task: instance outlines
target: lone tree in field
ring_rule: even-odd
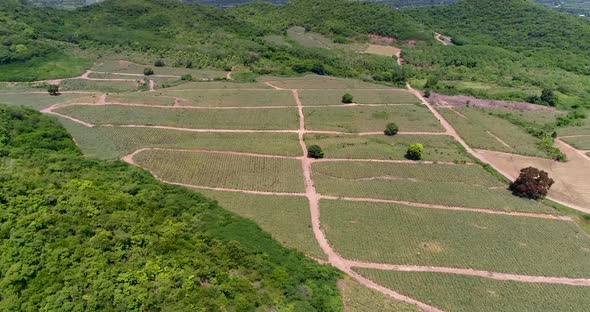
[[[399,130],[399,127],[394,123],[388,123],[384,132],[385,135],[389,136],[393,136],[397,134]]]
[[[144,68],[144,74],[145,76],[149,76],[154,74],[154,72],[152,68]]]
[[[157,67],[163,67],[165,66],[165,62],[163,60],[159,59],[155,61],[154,66]]]
[[[349,104],[353,103],[354,98],[351,94],[347,93],[342,96],[342,103]]]
[[[424,148],[422,144],[418,143],[414,144],[411,144],[409,147],[405,156],[407,159],[414,160],[421,160],[423,156],[424,150]]]
[[[554,183],[553,179],[549,178],[548,173],[533,167],[529,167],[521,170],[520,175],[510,186],[510,189],[515,195],[532,199],[541,199],[545,197],[551,187]]]
[[[51,84],[51,85],[48,86],[47,90],[50,96],[55,96],[59,95],[59,87],[60,86]]]
[[[324,157],[324,153],[322,149],[319,145],[313,145],[308,148],[308,156],[309,158],[320,159]]]

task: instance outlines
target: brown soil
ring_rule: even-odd
[[[535,111],[552,112],[557,113],[556,108],[533,104],[525,102],[480,99],[472,96],[460,95],[445,95],[432,92],[428,100],[432,105],[447,107],[465,107],[467,106],[485,108],[501,108],[522,111]]]
[[[397,39],[391,37],[383,36],[375,34],[370,34],[368,35],[369,43],[373,44],[382,45],[390,45],[393,43],[397,42]]]

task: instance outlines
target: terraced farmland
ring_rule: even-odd
[[[149,170],[162,179],[170,182],[214,188],[223,188],[270,192],[300,193],[304,191],[302,174],[299,161],[291,159],[282,159],[265,157],[221,154],[173,150],[146,150],[133,157],[137,164]]]
[[[563,141],[577,149],[582,150],[590,150],[590,135],[586,135],[588,136],[578,136],[561,138]]]
[[[232,110],[207,110],[185,109],[173,109],[121,106],[111,105],[109,106],[70,106],[56,109],[56,112],[98,125],[110,124],[115,125],[140,125],[203,129],[243,129],[260,130],[283,129],[297,129],[298,117],[295,109],[281,108],[266,110],[254,109]]]
[[[419,104],[419,102],[414,95],[405,90],[357,90],[345,89],[337,90],[303,90],[299,92],[300,97],[303,105],[335,105],[342,104],[342,96],[347,93],[353,95],[355,103],[366,104]]]
[[[186,105],[203,106],[288,106],[296,107],[296,104],[291,91],[286,90],[282,91],[269,89],[271,90],[209,90],[187,91],[166,91],[166,94],[175,97],[179,97],[183,99],[182,103]]]
[[[423,208],[394,204],[377,203],[347,202],[332,200],[321,200],[321,219],[328,238],[338,252],[345,258],[369,262],[461,268],[532,275],[580,277],[590,277],[590,272],[586,269],[590,263],[590,236],[580,232],[575,224],[558,220],[486,214],[482,213]]]
[[[204,70],[175,67],[155,67],[152,65],[141,64],[120,60],[104,60],[97,63],[91,70],[98,72],[115,73],[142,75],[145,68],[149,67],[153,69],[155,75],[170,75],[179,77],[182,75],[188,74],[192,75],[194,79],[206,79],[223,78],[227,74],[223,71],[217,70]]]
[[[260,81],[266,81],[279,88],[288,89],[319,89],[323,90],[336,89],[388,89],[389,87],[382,85],[364,82],[357,80],[315,75],[309,75],[304,77],[298,78],[266,77],[261,77]]]
[[[137,81],[97,81],[82,79],[68,79],[63,81],[60,85],[61,91],[71,91],[86,90],[105,92],[124,92],[133,91],[137,90],[142,82],[142,78],[138,78]]]
[[[509,281],[500,281],[484,278],[440,273],[412,272],[400,272],[358,269],[359,273],[388,287],[394,288],[403,294],[429,303],[447,311],[462,311],[466,312],[477,311],[487,312],[508,311],[534,312],[539,311],[583,311],[590,303],[590,287],[528,283]]]
[[[341,107],[304,108],[306,126],[308,130],[338,131],[354,133],[363,132],[381,132],[385,130],[387,124],[393,122],[399,126],[401,132],[442,132],[442,128],[438,122],[428,110],[426,107],[419,105],[413,105],[409,106],[362,107],[355,106]]]
[[[106,99],[106,102],[111,103],[139,104],[144,105],[170,106],[174,106],[176,101],[174,97],[170,96],[164,96],[156,94],[145,92],[143,93],[121,93],[109,94]]]

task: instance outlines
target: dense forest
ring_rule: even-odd
[[[336,285],[337,273],[331,268],[318,265],[301,254],[284,249],[252,223],[230,214],[195,192],[182,188],[161,184],[144,171],[120,162],[105,162],[84,158],[65,129],[54,119],[28,109],[0,106],[0,238],[0,311],[98,311],[272,311],[341,311],[341,301]]]

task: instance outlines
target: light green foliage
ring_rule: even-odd
[[[549,276],[590,277],[587,267],[589,263],[590,237],[579,229],[573,222],[556,220],[484,214],[475,212],[463,212],[413,207],[393,204],[348,202],[333,200],[321,200],[322,224],[331,243],[343,257],[369,262],[462,268],[530,275]]]
[[[469,312],[473,311],[490,312],[501,312],[516,311],[529,312],[544,311],[567,312],[583,312],[590,303],[590,287],[583,287],[534,283],[525,283],[509,281],[498,281],[485,278],[464,276],[440,273],[397,272],[359,269],[354,270],[367,277],[408,296],[435,306],[447,311]]]
[[[297,160],[235,155],[230,155],[161,150],[148,150],[137,154],[134,158],[139,165],[146,168],[162,179],[167,181],[200,186],[239,189],[274,192],[288,192],[295,193],[304,191],[301,163]]]
[[[186,91],[171,91],[167,90],[163,93],[170,96],[178,97],[184,99],[183,104],[198,106],[296,106],[295,100],[291,91],[272,90],[208,90]]]
[[[400,89],[398,90],[360,90],[352,89],[334,90],[329,89],[325,90],[301,90],[299,93],[303,105],[333,105],[342,104],[342,94],[349,93],[354,95],[354,102],[362,104],[418,104],[419,102],[417,98],[409,92]],[[321,84],[315,87],[317,88],[321,88]]]
[[[199,190],[199,192],[218,202],[222,207],[243,217],[253,221],[280,243],[286,247],[295,249],[308,255],[320,259],[326,259],[325,253],[323,253],[314,237],[311,228],[308,198],[302,197],[274,196],[244,194],[203,190]]]
[[[416,144],[411,144],[408,148],[406,155],[407,158],[413,160],[421,160],[423,157],[424,149],[423,145],[419,143],[414,143]]]
[[[53,119],[30,110],[0,107],[0,130],[5,136],[0,167],[4,179],[0,187],[3,199],[0,211],[0,268],[3,273],[0,277],[0,311],[72,310],[109,311],[121,309],[128,311],[143,311],[155,309],[182,311],[208,310],[239,311],[267,310],[342,311],[342,303],[336,288],[336,280],[341,277],[333,269],[305,259],[303,255],[282,248],[254,224],[221,209],[215,204],[194,192],[183,188],[160,184],[146,172],[119,162],[106,162],[84,159],[65,130]],[[299,295],[303,288],[306,296]]]
[[[304,137],[308,145],[318,144],[323,147],[326,157],[331,158],[374,159],[395,159],[400,160],[405,159],[405,154],[407,150],[407,146],[417,141],[422,143],[426,148],[422,159],[432,161],[453,161],[462,162],[471,160],[461,146],[451,136],[417,135],[409,135],[399,134],[395,136],[372,135],[368,136],[340,135],[309,134]]]
[[[328,195],[341,196],[377,198],[433,204],[454,206],[473,207],[499,210],[520,211],[552,212],[552,209],[535,201],[522,199],[514,196],[507,190],[507,186],[501,183],[481,167],[477,165],[407,164],[390,164],[359,162],[340,163],[314,163],[313,168],[314,180],[319,193]]]
[[[151,125],[205,129],[297,129],[298,123],[298,116],[296,109],[281,108],[268,110],[252,109],[228,110],[169,109],[159,108],[114,106],[101,107],[93,106],[70,106],[57,109],[58,112],[96,124],[134,125]]]
[[[62,91],[72,91],[87,90],[91,91],[112,92],[124,92],[133,91],[137,90],[142,81],[138,78],[136,82],[130,81],[95,81],[80,79],[69,79],[62,81],[60,86]]]
[[[342,107],[306,108],[304,109],[306,125],[306,129],[315,130],[340,131],[353,133],[360,132],[376,132],[383,131],[388,123],[394,122],[404,131],[431,132],[441,132],[442,128],[439,123],[425,106],[421,105],[413,105],[409,106],[364,107]]]

